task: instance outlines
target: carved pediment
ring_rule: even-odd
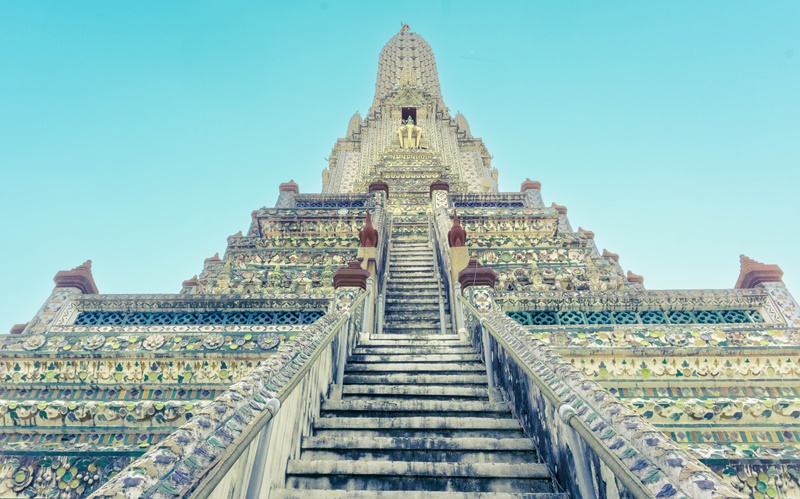
[[[389,100],[391,104],[403,107],[420,107],[426,103],[428,99],[418,90],[414,88],[402,88]]]

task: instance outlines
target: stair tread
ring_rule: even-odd
[[[466,374],[462,373],[452,374],[432,374],[402,373],[363,372],[355,374],[345,374],[344,379],[345,384],[366,382],[371,383],[378,383],[398,385],[402,386],[410,384],[421,385],[429,384],[468,385],[476,385],[487,386],[487,382],[485,374]]]
[[[394,363],[407,362],[463,362],[480,361],[480,356],[476,353],[446,353],[440,354],[358,354],[350,356],[350,361],[362,363],[379,362],[390,362]]]
[[[373,345],[365,346],[361,345],[355,349],[353,353],[357,355],[384,355],[401,354],[399,355],[410,354],[414,355],[423,354],[436,354],[459,353],[476,353],[473,348],[466,346],[408,346],[404,347],[394,346],[377,346]]]
[[[406,490],[398,491],[345,490],[301,489],[279,489],[273,488],[270,492],[270,499],[306,499],[310,497],[324,499],[474,499],[569,499],[569,495],[562,493],[516,493],[494,492],[464,492],[442,491],[410,491]]]
[[[347,437],[323,436],[321,437],[306,437],[303,441],[303,449],[377,449],[460,450],[502,451],[534,451],[535,447],[529,438],[497,438],[421,437]]]
[[[433,340],[458,342],[462,345],[470,345],[472,344],[463,339],[458,334],[438,334],[426,335],[422,334],[396,335],[387,335],[374,334],[370,336],[369,342],[373,343],[379,340]]]
[[[347,365],[345,368],[345,373],[352,373],[369,371],[378,372],[414,372],[418,371],[427,372],[457,371],[480,372],[484,372],[485,368],[480,363],[469,364],[463,363],[441,364],[405,363],[385,363],[381,364],[365,364]]]
[[[345,384],[343,387],[343,395],[348,396],[364,396],[371,395],[377,397],[400,397],[404,396],[413,397],[441,398],[450,397],[478,399],[488,399],[489,393],[487,387],[480,387],[457,385],[423,385],[419,386],[415,385],[392,385],[370,384],[361,383],[359,384]]]
[[[410,416],[406,417],[365,417],[359,418],[337,417],[318,418],[314,425],[315,429],[348,429],[352,428],[361,429],[434,429],[451,430],[455,429],[506,430],[521,430],[520,425],[516,419],[509,417],[505,418],[489,417],[459,417],[437,416]]]
[[[406,476],[414,476],[482,478],[550,478],[549,472],[545,464],[539,463],[467,463],[396,461],[340,460],[300,460],[289,460],[287,471],[287,475],[309,474],[330,475],[342,474],[349,475]]]
[[[356,413],[366,411],[419,411],[434,412],[432,411],[471,412],[504,413],[511,411],[507,403],[474,400],[461,401],[441,400],[388,399],[344,399],[338,400],[328,399],[322,402],[321,411],[348,411]]]

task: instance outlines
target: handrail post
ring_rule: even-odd
[[[479,320],[481,331],[481,337],[485,367],[488,380],[489,397],[491,401],[494,392],[495,384],[493,374],[490,341],[488,330],[484,323],[486,321],[485,317],[481,317]]]
[[[366,339],[369,340],[372,331],[373,323],[373,319],[375,303],[373,299],[374,293],[374,281],[371,276],[367,280],[367,296],[364,304],[361,329],[360,333],[366,336]]]
[[[348,337],[348,333],[351,323],[351,313],[347,310],[343,315],[347,318],[340,327],[338,343],[338,358],[335,385],[338,398],[341,398],[343,383],[344,370],[347,357]]]
[[[386,305],[386,292],[384,286],[384,292],[378,296],[378,323],[377,334],[383,334],[383,310]]]
[[[461,283],[455,280],[454,285],[454,291],[455,297],[454,302],[454,306],[456,326],[458,334],[466,337],[466,326],[463,305],[459,299],[462,295],[462,290]]]
[[[435,275],[437,280],[437,286],[439,297],[440,332],[442,335],[446,335],[446,330],[444,306],[444,294],[441,273],[438,263],[439,253],[438,242],[434,235],[435,228],[433,224],[432,215],[428,215],[428,220],[429,242],[431,248],[434,253],[433,257]]]

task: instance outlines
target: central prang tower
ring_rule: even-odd
[[[491,157],[481,139],[472,136],[466,118],[459,113],[452,118],[442,98],[434,56],[431,48],[423,38],[405,26],[386,44],[380,55],[374,100],[365,118],[356,113],[350,120],[345,138],[338,140],[331,153],[329,166],[323,173],[323,193],[341,193],[364,192],[371,181],[381,179],[389,185],[390,192],[397,193],[397,201],[414,204],[427,203],[429,185],[436,179],[448,182],[452,192],[497,192],[497,171],[491,167]]]

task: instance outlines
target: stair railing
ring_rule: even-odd
[[[358,340],[357,327],[360,327],[361,332],[367,331],[369,327],[370,315],[370,310],[372,307],[372,292],[373,282],[372,278],[368,278],[367,283],[366,292],[361,294],[359,298],[355,301],[348,311],[344,312],[342,319],[333,326],[334,329],[338,328],[337,334],[339,338],[338,359],[335,378],[335,385],[340,396],[343,385],[344,372],[347,359],[357,344]],[[361,315],[351,320],[350,309],[354,314]],[[366,304],[362,307],[360,306],[362,302]]]
[[[456,298],[467,322],[469,335],[473,343],[483,354],[491,387],[497,384],[509,401],[515,414],[526,424],[543,426],[524,428],[531,437],[535,432],[540,454],[559,477],[559,483],[576,496],[586,498],[598,497],[602,494],[596,487],[603,479],[598,469],[590,465],[591,457],[583,455],[587,446],[613,473],[617,480],[637,499],[673,496],[677,490],[687,497],[739,498],[743,497],[724,483],[710,470],[657,429],[618,401],[615,396],[585,376],[560,355],[532,336],[530,332],[495,307],[483,314],[459,293]],[[557,435],[562,424],[567,427],[569,437],[565,443]],[[514,389],[521,381],[522,376],[531,381],[526,390]],[[695,471],[689,477],[681,472],[689,462]],[[559,415],[548,418],[545,414]]]
[[[379,286],[379,293],[377,301],[378,313],[378,319],[376,322],[376,330],[379,335],[383,333],[387,294],[391,263],[391,257],[393,250],[393,246],[391,238],[393,223],[391,216],[387,216],[386,227],[386,233],[384,237],[385,245],[385,250],[383,254],[382,271],[378,276]]]
[[[454,333],[460,330],[457,318],[457,310],[458,304],[451,298],[458,283],[451,283],[449,249],[446,232],[443,233],[443,216],[449,223],[449,217],[445,209],[439,208],[434,208],[434,212],[431,219],[432,231],[431,241],[433,241],[435,252],[434,256],[437,263],[443,286],[447,291],[451,312],[451,325]]]
[[[439,266],[439,257],[438,242],[435,234],[435,230],[431,213],[428,216],[428,234],[429,246],[434,253],[433,257],[434,267],[434,272],[437,283],[440,320],[440,333],[444,336],[446,333],[446,326],[444,306],[445,294],[443,287],[443,280],[442,273]]]
[[[388,285],[391,249],[392,247],[391,238],[391,234],[393,222],[391,214],[382,206],[380,207],[381,219],[381,228],[378,241],[379,241],[378,264],[376,275],[377,283],[377,299],[374,300],[375,306],[375,312],[374,317],[377,317],[367,334],[375,332],[382,335],[385,310],[387,285]]]

